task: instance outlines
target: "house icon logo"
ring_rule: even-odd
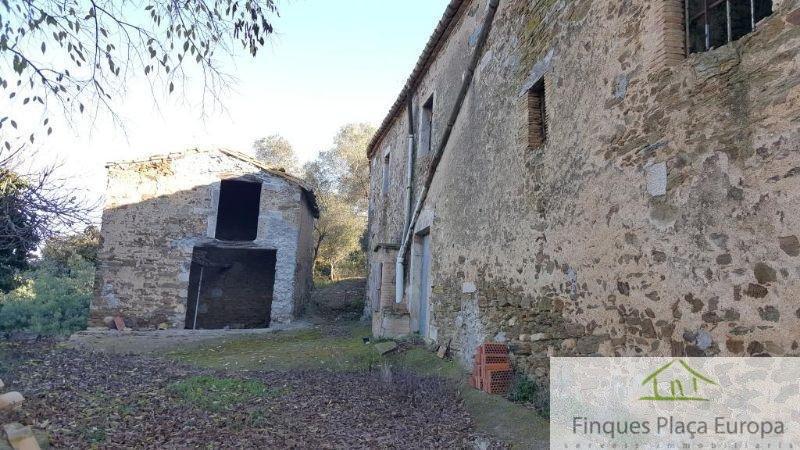
[[[709,399],[702,396],[700,386],[706,384],[717,385],[717,383],[691,367],[684,360],[676,359],[662,366],[650,374],[641,382],[642,387],[648,385],[652,388],[651,395],[642,396],[638,400],[673,401],[708,401]],[[659,383],[665,384],[660,387]]]

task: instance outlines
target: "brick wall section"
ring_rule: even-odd
[[[108,182],[101,229],[103,244],[100,252],[90,324],[100,326],[106,316],[121,314],[138,327],[154,326],[165,322],[174,327],[183,328],[184,324],[192,250],[197,245],[214,244],[216,213],[221,179],[241,177],[262,183],[261,199],[257,238],[246,246],[277,249],[277,259],[271,316],[272,322],[287,322],[292,319],[298,302],[307,297],[310,286],[310,259],[313,251],[311,234],[313,226],[304,210],[309,210],[299,186],[284,179],[261,171],[249,163],[216,151],[190,151],[151,161],[108,165]]]
[[[528,144],[531,149],[537,148],[543,145],[546,139],[546,124],[545,95],[544,82],[541,81],[527,92],[528,121],[527,125],[528,129]]]
[[[501,3],[487,46],[424,207],[432,219],[431,336],[440,342],[449,341],[465,366],[482,340],[506,340],[510,345],[515,366],[546,381],[549,355],[799,355],[800,238],[800,84],[795,67],[800,54],[800,0],[774,1],[775,12],[746,37],[710,52],[677,59],[678,51],[650,51],[677,36],[651,24],[676,21],[669,4],[647,0],[566,2],[508,0]],[[486,1],[474,0],[413,94],[414,115],[432,91],[436,94],[433,141],[436,148],[471,51],[470,41],[484,13]],[[372,173],[370,240],[377,243],[402,234],[404,151],[393,153],[389,199],[377,195],[375,161]],[[547,84],[548,140],[544,147],[531,150],[527,144],[527,86],[541,68]],[[404,149],[406,111],[402,111],[378,146]],[[416,165],[414,193],[418,195],[428,162],[422,158]],[[664,67],[653,67],[654,55],[664,56]],[[373,262],[385,256],[371,252]]]
[[[391,305],[395,303],[395,282],[396,276],[394,260],[396,253],[394,250],[386,253],[386,261],[383,265],[382,270],[380,296],[380,305],[383,307],[391,307]]]
[[[649,70],[657,71],[680,63],[686,59],[685,41],[686,37],[685,30],[684,0],[654,0],[652,4],[652,11],[649,15],[649,28],[654,31],[649,34],[648,50],[650,54]]]

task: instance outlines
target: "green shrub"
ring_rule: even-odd
[[[337,267],[336,271],[337,275],[337,279],[358,278],[362,278],[366,276],[367,268],[366,253],[360,249],[350,253]]]
[[[536,394],[536,385],[531,379],[524,375],[518,373],[515,377],[511,387],[509,390],[508,397],[511,401],[522,403],[531,403],[534,401]]]
[[[26,273],[27,280],[21,286],[7,294],[0,294],[0,332],[23,331],[52,335],[69,334],[85,328],[87,323],[94,276],[93,264],[74,254],[69,261],[69,270],[65,271],[46,260],[41,262],[36,269]]]
[[[549,417],[549,388],[538,384],[523,374],[517,373],[507,395],[508,399],[515,402],[528,404],[533,406],[542,416]]]
[[[42,249],[42,258],[43,262],[51,266],[58,275],[69,275],[74,263],[75,257],[78,257],[93,264],[97,262],[97,257],[100,246],[100,242],[101,238],[99,230],[93,226],[89,226],[82,233],[78,233],[65,236],[55,237],[48,240]]]

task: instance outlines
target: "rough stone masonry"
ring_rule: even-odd
[[[368,149],[371,167],[369,312],[376,335],[418,333],[440,343],[448,342],[467,366],[477,346],[485,340],[508,341],[516,367],[545,382],[548,355],[800,355],[800,0],[755,1],[755,11],[767,11],[748,32],[706,51],[686,52],[686,38],[698,41],[694,24],[687,34],[683,0],[501,0],[469,88],[414,227],[403,279],[395,280],[395,259],[404,234],[410,103],[413,129],[412,207],[422,193],[435,152],[442,140],[488,8],[488,0],[452,1],[408,83]],[[395,304],[395,282],[404,284],[402,303]]]
[[[299,180],[283,172],[266,167],[246,155],[226,150],[189,151],[157,156],[142,160],[108,164],[108,185],[101,229],[103,244],[100,252],[90,324],[100,326],[109,316],[122,315],[129,326],[136,328],[155,327],[165,323],[174,328],[194,328],[195,322],[192,308],[196,308],[201,319],[209,328],[265,326],[271,322],[287,323],[303,308],[312,288],[313,228],[318,211],[314,194]],[[217,229],[221,222],[221,187],[226,180],[237,180],[255,185],[252,220],[253,235],[247,238],[221,237]],[[258,260],[237,257],[248,252],[268,255]],[[238,220],[240,204],[233,203],[231,220]],[[204,261],[221,252],[226,257],[222,262]],[[240,192],[234,192],[233,200],[244,198]],[[262,298],[264,302],[254,304],[251,298]],[[266,317],[251,317],[260,310]],[[206,269],[198,274],[201,265]]]

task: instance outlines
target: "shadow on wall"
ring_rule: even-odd
[[[253,174],[157,196],[145,191],[149,188],[164,190],[164,186],[152,176],[153,183],[132,183],[130,191],[122,191],[119,186],[111,187],[115,193],[103,213],[102,230],[103,245],[99,255],[94,297],[91,304],[90,325],[101,326],[115,315],[122,315],[128,327],[139,328],[163,326],[193,328],[244,328],[267,327],[270,323],[278,257],[276,241],[285,243],[289,237],[271,234],[263,210],[268,201],[262,201],[262,180]],[[294,274],[296,261],[281,261],[292,266],[290,273]],[[286,205],[276,207],[269,205],[267,209],[286,210]],[[295,230],[294,240],[300,236]]]
[[[191,264],[186,313],[185,327],[193,329],[244,328],[264,328],[269,327],[276,265],[276,250],[261,248],[230,248],[209,245],[194,247]]]

